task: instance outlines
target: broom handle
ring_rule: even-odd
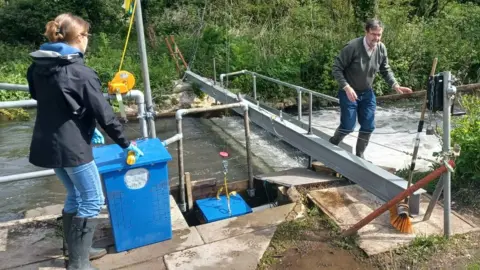
[[[343,236],[348,236],[353,234],[379,216],[406,197],[412,194],[416,191],[437,178],[447,171],[447,167],[443,165],[429,174],[413,185],[403,191],[397,195],[391,200],[386,203],[380,207],[351,227],[342,233]],[[449,160],[448,163],[453,168],[455,167],[455,163],[453,160]]]
[[[424,122],[426,109],[427,105],[427,93],[426,91],[422,106],[420,119],[418,125],[413,154],[408,177],[408,183],[407,188],[411,186],[412,181],[413,177],[413,173],[415,168],[417,156],[419,148],[420,140],[420,134],[422,133],[423,129]],[[429,83],[433,76],[434,76],[437,63],[438,59],[434,58],[431,71],[429,75]],[[406,197],[404,201],[405,204],[408,204],[409,197]]]

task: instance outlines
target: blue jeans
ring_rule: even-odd
[[[375,122],[376,100],[375,94],[372,88],[367,90],[362,92],[356,92],[358,99],[354,102],[350,101],[347,96],[346,92],[342,90],[339,91],[339,98],[341,113],[340,125],[339,127],[340,131],[346,134],[350,133],[354,130],[358,115],[358,121],[360,125],[360,133],[372,133],[375,128]]]
[[[100,177],[95,161],[86,164],[75,167],[58,168],[54,169],[57,176],[63,183],[66,189],[67,193],[64,205],[64,211],[67,213],[73,213],[77,212],[77,217],[88,218],[97,216],[100,212],[105,200]]]

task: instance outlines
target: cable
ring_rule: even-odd
[[[129,25],[129,27],[127,35],[125,42],[124,48],[122,53],[121,62],[120,60],[119,70],[117,71],[121,71],[121,70],[123,63],[128,44],[131,31],[134,20],[135,15],[135,11],[137,2],[138,1],[134,0],[133,9]]]

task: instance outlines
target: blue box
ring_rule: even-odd
[[[252,212],[252,210],[240,195],[236,194],[235,196],[230,195],[230,199],[231,217],[228,210],[227,199],[225,195],[219,196],[220,200],[215,197],[202,199],[195,201],[200,210],[206,222],[208,223],[232,217],[244,215]]]
[[[137,146],[145,154],[133,165],[126,164],[126,156],[123,149],[115,144],[96,147],[93,150],[94,158],[103,180],[104,189],[117,252],[128,250],[147,245],[167,240],[172,238],[172,231],[169,194],[170,196],[167,162],[172,160],[171,156],[158,138],[151,139],[137,140]]]

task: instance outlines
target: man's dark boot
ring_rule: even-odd
[[[334,134],[334,136],[329,139],[329,142],[333,144],[338,146],[339,143],[344,139],[347,134],[343,132],[339,131],[338,127]]]
[[[73,217],[76,216],[76,213],[66,213],[62,210],[63,231],[64,238],[63,243],[64,246],[67,250],[64,252],[66,252],[65,256],[68,256],[68,247],[67,241]],[[106,249],[102,248],[95,248],[91,247],[89,251],[89,259],[92,260],[100,258],[107,254],[107,253]]]
[[[369,133],[359,132],[359,135],[357,139],[356,150],[356,155],[361,158],[364,159],[364,152],[368,144],[371,134],[372,133]]]
[[[99,270],[90,264],[89,255],[89,251],[92,245],[94,232],[98,222],[96,219],[88,218],[83,218],[75,216],[72,220],[71,227],[68,236],[67,240],[69,251],[69,257],[68,270]]]

